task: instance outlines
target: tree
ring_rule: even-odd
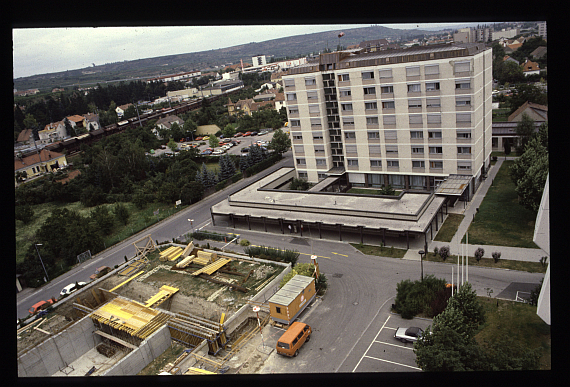
[[[532,120],[528,114],[524,113],[522,115],[521,121],[517,123],[516,130],[515,128],[516,133],[520,140],[516,149],[517,153],[520,155],[522,154],[528,142],[535,132],[534,120]]]
[[[504,152],[506,156],[510,155],[511,151],[511,145],[509,140],[505,139],[503,141]]]
[[[178,144],[175,142],[173,138],[170,138],[167,145],[171,150],[172,152],[176,152],[178,148]]]
[[[548,138],[548,128],[547,124],[543,124],[527,144],[522,155],[515,162],[510,168],[509,172],[512,180],[516,187],[515,189],[520,198],[519,203],[532,211],[537,212],[540,204],[549,169]]]
[[[130,214],[127,208],[124,204],[120,203],[116,203],[113,209],[113,212],[117,221],[118,221],[124,225],[126,225],[130,216]]]
[[[548,104],[547,94],[540,88],[531,84],[519,84],[513,92],[513,96],[509,99],[510,115],[512,113],[526,102],[532,102],[537,104],[546,105]]]
[[[277,153],[282,154],[288,151],[291,147],[291,141],[288,135],[281,130],[283,129],[277,129],[274,133],[273,137],[268,147],[268,148],[273,150]]]
[[[188,117],[185,121],[183,126],[184,132],[185,137],[192,137],[193,139],[194,134],[197,129],[197,125],[195,121],[192,118]]]
[[[224,128],[221,133],[225,136],[224,137],[228,138],[232,137],[235,133],[235,129],[233,124],[228,123]]]
[[[113,217],[109,212],[106,206],[97,206],[91,212],[90,217],[99,228],[104,235],[109,235],[112,230],[114,224]]]
[[[485,321],[484,311],[482,306],[478,301],[476,292],[472,288],[471,283],[467,282],[460,286],[456,294],[448,300],[448,307],[453,307],[461,312],[463,317],[462,325],[466,330],[466,332],[475,331],[479,325],[484,323]]]
[[[210,135],[209,138],[209,144],[211,148],[215,148],[219,146],[219,139],[214,135]]]
[[[31,206],[26,204],[27,205],[16,206],[15,209],[15,219],[17,220],[21,220],[24,224],[28,224],[33,218],[34,214],[34,211]]]

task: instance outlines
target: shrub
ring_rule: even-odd
[[[484,254],[484,249],[479,247],[480,248],[477,248],[474,254],[477,262],[479,262],[483,256]]]
[[[450,247],[448,246],[444,246],[439,249],[439,254],[443,261],[445,261],[449,255],[450,253]]]
[[[492,255],[493,258],[495,263],[497,263],[499,261],[501,254],[500,252],[493,252]]]

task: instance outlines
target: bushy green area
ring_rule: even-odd
[[[451,290],[445,287],[447,283],[445,279],[439,279],[432,275],[427,275],[423,281],[419,280],[415,281],[407,280],[403,280],[397,284],[397,293],[393,308],[394,312],[401,314],[402,318],[410,319],[417,315],[432,317],[440,313],[445,307],[447,303],[447,299],[451,296]]]
[[[534,306],[534,313],[526,314],[501,313],[498,299],[496,312],[492,312],[488,305],[484,306],[468,282],[459,288],[458,292],[451,297],[442,313],[434,317],[433,323],[413,346],[417,364],[424,371],[446,372],[453,371],[481,371],[534,370],[541,368],[539,360],[544,352],[549,352],[550,345],[540,345],[545,337],[550,338],[549,328],[544,322],[540,323]],[[504,301],[518,310],[514,302]],[[540,338],[540,342],[535,342]]]
[[[299,252],[294,250],[287,249],[283,250],[271,247],[259,246],[248,246],[244,248],[244,253],[252,257],[257,257],[257,258],[290,263],[294,266],[298,260],[299,256]]]

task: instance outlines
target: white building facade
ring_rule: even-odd
[[[450,175],[456,174],[470,177],[469,190],[474,193],[490,165],[492,120],[492,52],[481,43],[471,44],[451,44],[362,54],[359,49],[320,55],[318,62],[311,62],[290,70],[283,78],[290,132],[297,175],[315,183],[327,177],[343,175],[352,186],[369,187],[381,187],[388,184],[397,189],[433,190]]]

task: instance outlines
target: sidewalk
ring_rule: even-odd
[[[457,255],[462,253],[461,250],[466,248],[459,245],[459,241],[463,238],[473,220],[473,217],[485,196],[504,160],[504,157],[498,159],[495,165],[489,170],[488,177],[481,184],[474,196],[465,209],[461,209],[457,211],[450,210],[450,212],[457,212],[461,213],[465,216],[451,242],[444,242],[432,241],[428,243],[428,251],[433,252],[435,247],[449,246],[451,255]],[[542,249],[522,248],[503,246],[481,245],[473,245],[469,244],[467,248],[467,256],[473,256],[476,249],[480,246],[485,251],[483,257],[488,258],[492,258],[492,252],[501,252],[501,259],[532,262],[539,262],[540,258],[547,255]],[[415,246],[410,245],[410,248],[403,259],[420,260],[419,251],[425,247],[421,243]],[[516,159],[507,157],[507,160]]]

